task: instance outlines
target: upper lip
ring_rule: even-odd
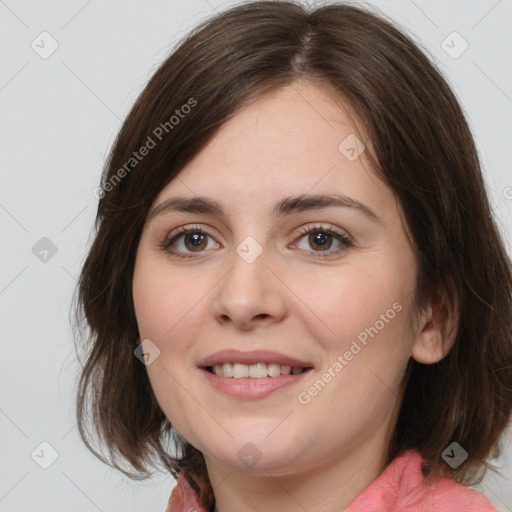
[[[200,362],[199,367],[203,368],[225,363],[237,363],[249,365],[259,363],[274,363],[282,365],[287,365],[292,367],[305,368],[312,367],[311,363],[274,351],[262,350],[245,351],[233,350],[222,350],[207,357]]]

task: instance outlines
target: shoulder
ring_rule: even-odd
[[[448,478],[442,478],[430,485],[431,498],[432,506],[436,507],[436,510],[448,511],[450,510],[455,511],[454,507],[455,503],[460,511],[467,512],[498,512],[497,510],[484,495],[465,486],[459,484]]]
[[[459,484],[446,477],[439,478],[433,482],[428,482],[421,473],[421,466],[424,460],[420,453],[415,450],[408,450],[393,460],[378,478],[355,499],[345,512],[382,512],[382,510],[408,512],[499,512],[484,495]]]
[[[457,483],[449,477],[441,477],[430,483],[425,480],[421,472],[421,467],[424,461],[420,453],[414,450],[405,453],[405,461],[403,465],[403,471],[410,475],[409,484],[410,490],[409,495],[406,499],[410,501],[411,505],[415,501],[414,497],[415,493],[419,496],[419,500],[427,506],[426,510],[433,510],[441,512],[447,511],[454,512],[498,512],[497,510],[484,495],[463,485]],[[404,502],[405,507],[404,511],[409,511],[408,504]],[[420,510],[413,507],[409,510]]]
[[[188,512],[192,510],[196,512],[207,512],[208,508],[205,503],[202,503],[195,491],[191,487],[184,474],[182,474],[179,478],[176,485],[173,490],[167,506],[166,512]]]

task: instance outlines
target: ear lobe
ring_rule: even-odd
[[[142,343],[141,342],[140,335],[136,340],[136,344],[138,345]]]
[[[455,291],[450,294],[444,287],[442,291],[437,291],[431,300],[421,320],[420,329],[412,349],[411,356],[415,361],[425,364],[433,364],[438,362],[446,356],[452,347],[456,339],[458,331],[459,313]]]

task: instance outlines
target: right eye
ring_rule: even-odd
[[[183,226],[170,233],[160,245],[165,250],[174,256],[181,258],[190,258],[195,257],[190,253],[203,253],[206,249],[219,248],[220,244],[214,241],[212,237],[202,229],[196,226],[188,228]],[[209,237],[214,242],[209,244]]]

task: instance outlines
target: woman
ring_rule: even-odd
[[[329,5],[310,11],[294,3],[262,1],[235,7],[202,24],[170,55],[153,76],[124,123],[106,164],[97,219],[97,233],[80,278],[77,316],[89,326],[88,358],[79,383],[78,414],[80,432],[87,446],[103,460],[122,470],[115,457],[126,459],[142,475],[147,464],[158,461],[178,479],[167,510],[301,510],[344,511],[495,510],[485,497],[465,487],[481,478],[508,422],[512,407],[511,276],[509,260],[492,216],[474,143],[459,104],[441,75],[409,38],[384,19],[352,5]],[[96,436],[105,441],[112,460],[103,459],[91,444],[86,421],[93,421]]]

